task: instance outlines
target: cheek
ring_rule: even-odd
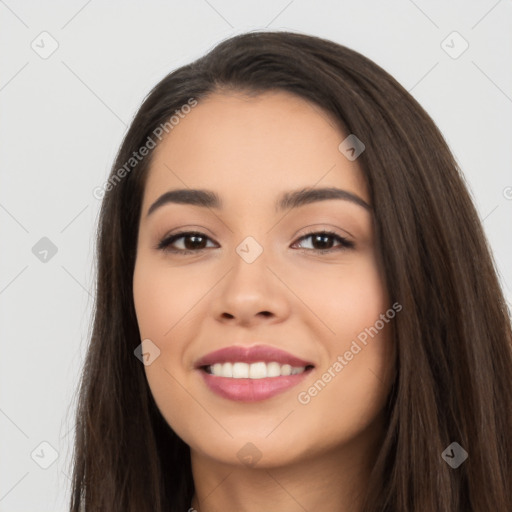
[[[135,265],[133,283],[134,305],[141,339],[150,339],[159,350],[158,357],[149,365],[145,366],[145,373],[154,397],[163,412],[174,411],[177,404],[191,400],[184,390],[188,368],[192,360],[189,353],[190,340],[197,339],[201,326],[201,320],[204,319],[203,300],[216,281],[210,272],[199,273],[191,267],[172,268],[167,262],[156,261],[154,256],[141,251]],[[169,423],[174,423],[171,417],[167,417]]]
[[[308,269],[302,269],[299,275],[286,277],[291,281],[295,283],[294,290],[307,307],[324,326],[324,338],[338,350],[344,350],[344,346],[366,329],[373,325],[390,306],[385,287],[372,254],[365,254],[356,258],[345,265],[341,264],[334,267],[330,265],[318,266],[313,273]]]
[[[390,321],[380,330],[361,331],[366,335],[366,339],[348,336],[330,345],[328,361],[322,365],[314,379],[307,383],[309,387],[300,388],[297,398],[309,422],[315,423],[327,440],[347,441],[356,437],[377,421],[382,420],[381,412],[387,400],[394,376],[395,366],[395,352]]]
[[[392,339],[392,324],[395,313],[394,309],[387,315],[391,306],[373,255],[365,259],[360,259],[357,265],[340,267],[339,272],[332,272],[332,267],[327,274],[317,273],[314,279],[303,280],[302,294],[309,297],[311,309],[315,311],[329,330],[323,328],[324,334],[323,342],[327,352],[315,380],[308,382],[309,387],[302,387],[299,402],[309,413],[309,418],[320,423],[326,436],[335,436],[342,424],[348,437],[368,426],[385,404],[394,374],[395,345]]]
[[[168,423],[181,434],[186,433],[186,428],[181,425],[179,412],[190,403],[190,398],[183,384],[185,383],[183,364],[186,340],[195,334],[189,330],[195,328],[193,305],[198,302],[201,292],[191,279],[190,273],[177,271],[157,264],[141,252],[135,266],[133,284],[134,303],[141,339],[149,339],[158,347],[159,353],[152,363],[144,366],[147,381],[156,404]]]
[[[153,339],[164,346],[169,343],[171,339],[180,339],[175,334],[193,321],[195,308],[211,286],[208,286],[208,279],[203,279],[189,270],[180,270],[166,267],[147,260],[142,257],[135,266],[133,286],[134,302],[141,337]]]

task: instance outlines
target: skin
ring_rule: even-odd
[[[151,339],[161,353],[145,370],[151,392],[168,425],[191,447],[191,459],[196,492],[192,504],[198,511],[358,511],[384,431],[383,410],[395,372],[395,349],[387,323],[308,404],[299,403],[298,394],[309,389],[349,349],[353,340],[391,307],[384,284],[375,245],[371,212],[347,200],[331,199],[276,213],[274,203],[281,192],[303,188],[337,186],[371,203],[358,161],[349,161],[337,148],[346,137],[331,117],[315,105],[285,92],[269,92],[250,98],[238,93],[216,93],[199,103],[156,148],[144,193],[133,282],[135,306],[141,339]],[[313,362],[316,368],[297,386],[267,400],[252,403],[232,401],[210,392],[193,363],[206,353],[235,344],[246,346],[268,344]],[[151,204],[165,192],[178,188],[201,188],[216,191],[224,203],[223,210],[169,203],[146,215]],[[155,249],[160,240],[182,229],[202,232],[207,237],[195,254],[182,255]],[[315,237],[300,238],[325,228],[354,242],[354,248],[342,248],[336,238],[327,238],[331,252],[322,254]],[[264,250],[250,265],[235,250],[247,236],[252,236]],[[236,455],[249,441],[257,448],[245,448],[262,457],[251,467]],[[183,237],[173,243],[175,250],[198,247]]]

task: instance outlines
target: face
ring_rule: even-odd
[[[346,137],[322,109],[286,92],[273,92],[250,98],[237,94],[213,94],[191,110],[156,148],[144,192],[133,283],[135,308],[141,337],[150,355],[144,368],[152,394],[167,423],[190,446],[193,454],[228,464],[239,465],[258,460],[258,466],[281,466],[314,457],[324,457],[371,437],[382,428],[382,412],[393,377],[394,350],[389,327],[400,308],[389,303],[375,248],[370,200],[358,161],[349,159],[337,148]],[[339,189],[338,195],[320,194],[282,201],[284,194],[321,189]],[[192,188],[214,192],[220,204],[192,201]],[[189,194],[171,197],[163,194],[183,189]]]

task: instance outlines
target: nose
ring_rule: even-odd
[[[213,303],[213,314],[218,321],[231,323],[247,327],[264,322],[273,324],[284,321],[290,313],[290,306],[289,299],[290,293],[279,274],[277,268],[272,268],[267,254],[264,249],[254,260],[245,257],[244,253],[235,252],[232,259],[230,268],[216,288]]]

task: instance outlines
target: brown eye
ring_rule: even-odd
[[[302,240],[311,239],[313,247],[307,250],[323,252],[331,252],[331,251],[348,249],[354,247],[354,243],[351,241],[333,232],[327,231],[323,231],[319,232],[313,232],[303,236],[299,239],[299,243]],[[339,243],[338,249],[332,247],[335,242]]]
[[[163,239],[158,245],[157,248],[161,250],[177,253],[188,254],[200,251],[207,248],[206,245],[207,240],[211,240],[204,233],[198,232],[184,232],[180,233],[177,233],[168,237]],[[184,248],[174,248],[172,247],[179,239],[183,239]]]

